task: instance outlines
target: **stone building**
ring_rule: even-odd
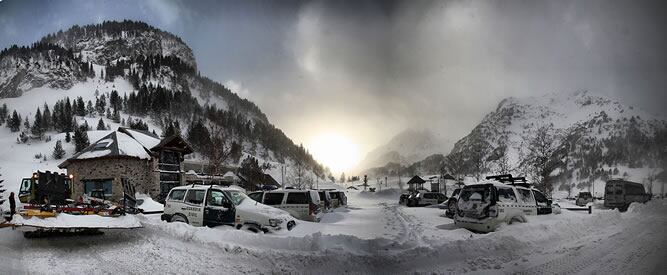
[[[73,199],[84,194],[89,194],[94,190],[103,190],[106,198],[115,201],[119,201],[123,195],[122,181],[126,180],[135,187],[136,191],[147,194],[160,201],[172,187],[186,183],[182,166],[183,156],[192,153],[192,149],[180,135],[167,137],[161,140],[156,136],[146,132],[124,128],[121,127],[100,139],[59,165],[61,169],[67,169],[68,173],[73,176]]]

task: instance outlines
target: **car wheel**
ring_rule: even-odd
[[[178,222],[189,223],[187,218],[184,216],[180,214],[175,214],[171,216],[170,222]]]

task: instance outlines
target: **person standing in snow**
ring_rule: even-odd
[[[14,196],[15,196],[14,192],[11,192],[9,198],[10,210],[10,214],[8,218],[7,219],[6,217],[7,221],[11,221],[13,218],[13,216],[16,212],[16,205]]]

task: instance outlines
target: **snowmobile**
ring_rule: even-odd
[[[123,195],[122,204],[115,203],[105,199],[101,190],[96,190],[89,195],[83,195],[77,200],[72,200],[72,176],[59,173],[43,172],[37,171],[29,178],[22,179],[21,185],[18,197],[23,204],[23,209],[19,210],[17,214],[9,217],[7,222],[3,223],[0,227],[7,227],[18,228],[23,231],[26,238],[56,235],[83,234],[102,234],[101,229],[129,229],[142,227],[141,223],[132,215],[125,215],[141,213],[141,209],[136,207],[135,189],[127,180],[123,178]]]

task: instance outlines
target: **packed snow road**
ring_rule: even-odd
[[[580,212],[563,211],[563,214],[531,217],[527,223],[504,226],[494,233],[476,234],[455,227],[451,220],[443,217],[443,211],[436,208],[407,208],[396,204],[395,195],[350,194],[350,207],[326,214],[321,223],[302,222],[292,231],[273,234],[257,234],[226,228],[198,228],[183,224],[162,222],[156,217],[139,217],[145,228],[120,231],[108,231],[102,236],[89,236],[25,239],[20,233],[7,229],[0,231],[0,265],[2,274],[85,273],[132,274],[155,273],[179,274],[186,273],[205,274],[218,273],[353,273],[376,274],[407,273],[519,273],[533,274],[556,273],[562,274],[595,273],[652,274],[667,270],[665,245],[667,240],[664,230],[667,226],[667,200],[652,201],[644,205],[634,205],[625,213],[608,210],[599,210],[590,215]]]

